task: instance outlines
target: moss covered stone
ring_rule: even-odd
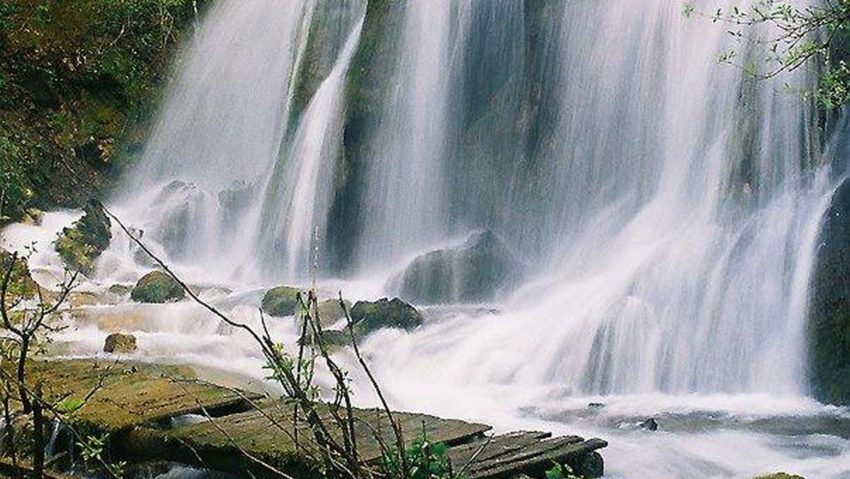
[[[154,271],[142,277],[137,283],[131,292],[131,300],[143,303],[164,303],[169,301],[182,299],[185,295],[183,287],[169,275],[160,271]]]
[[[351,311],[351,318],[354,325],[355,334],[360,338],[380,329],[387,328],[397,328],[409,331],[415,329],[423,323],[423,316],[418,310],[409,304],[397,298],[391,300],[384,298],[374,302],[360,301],[355,304]]]
[[[850,181],[845,180],[836,191],[825,217],[820,234],[816,261],[811,288],[811,300],[809,324],[811,383],[813,395],[820,401],[837,404],[850,404]]]
[[[488,230],[472,234],[463,245],[457,248],[434,251],[416,258],[399,277],[394,279],[395,287],[402,298],[419,303],[431,304],[440,303],[476,302],[492,300],[500,293],[505,292],[518,283],[521,269],[520,265],[507,245],[496,235]]]
[[[96,260],[108,247],[112,238],[111,229],[111,222],[100,202],[93,200],[86,204],[82,218],[69,227],[63,229],[55,243],[55,248],[62,260],[69,269],[88,275],[93,272]]]
[[[282,317],[294,315],[298,307],[298,301],[297,296],[300,290],[298,288],[286,286],[280,286],[271,289],[266,292],[262,299],[261,306],[264,312],[272,316]]]
[[[136,351],[137,347],[136,337],[130,334],[114,333],[106,337],[104,348],[104,352],[118,354],[128,354]]]

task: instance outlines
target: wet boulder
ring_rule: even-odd
[[[282,317],[294,315],[298,308],[299,303],[297,297],[300,290],[298,288],[286,286],[280,286],[268,290],[263,297],[261,303],[261,307],[264,313],[273,316]]]
[[[345,318],[345,312],[340,305],[339,300],[330,299],[318,302],[317,309],[318,315],[325,325]],[[346,308],[351,312],[351,306],[350,302],[346,301]]]
[[[506,243],[491,231],[481,231],[471,235],[464,244],[457,248],[436,250],[415,258],[402,273],[391,281],[390,289],[398,292],[399,296],[415,303],[428,304],[472,303],[492,300],[516,286],[521,278],[521,266]]]
[[[193,250],[192,232],[199,229],[207,199],[203,191],[194,184],[175,180],[165,186],[153,201],[160,213],[160,221],[153,234],[168,255],[173,258],[183,258]]]
[[[344,347],[351,345],[351,338],[350,333],[346,330],[325,330],[322,334],[322,343],[328,352],[332,352]],[[303,340],[299,339],[298,344],[306,346],[315,347],[314,336],[308,336]]]
[[[652,431],[656,431],[659,429],[659,425],[656,419],[650,418],[641,422],[639,425],[640,428],[645,430]]]
[[[384,298],[374,302],[360,301],[355,304],[351,311],[351,318],[356,336],[362,337],[380,329],[389,328],[403,329],[409,331],[414,329],[423,323],[423,316],[418,310],[409,304],[397,298],[391,300]]]
[[[185,291],[181,285],[169,275],[161,271],[154,271],[144,276],[140,279],[132,290],[130,294],[132,300],[141,303],[164,303],[170,301],[182,299],[185,295]]]
[[[104,352],[116,354],[128,354],[136,351],[137,347],[136,337],[130,334],[114,333],[107,336],[104,346]]]
[[[54,244],[55,249],[66,266],[70,269],[88,275],[93,272],[96,259],[107,249],[112,239],[111,228],[111,222],[100,202],[93,200],[88,202],[84,208],[84,215],[70,227],[64,228]]]
[[[808,326],[811,390],[815,398],[824,402],[836,404],[850,404],[850,181],[845,180],[838,188],[826,213],[821,227],[811,285],[811,300]]]

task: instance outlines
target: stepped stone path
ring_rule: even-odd
[[[73,418],[94,430],[112,434],[113,453],[116,457],[133,461],[148,460],[175,461],[240,475],[269,476],[269,470],[259,463],[264,462],[297,479],[315,477],[309,460],[297,452],[291,406],[285,406],[279,401],[198,380],[193,370],[184,366],[164,366],[139,363],[84,360],[35,362],[31,368],[32,378],[45,384],[45,394],[57,400],[76,401],[88,397],[86,404],[73,413]],[[462,469],[468,479],[510,479],[523,476],[543,477],[555,462],[568,465],[586,477],[602,476],[603,462],[598,450],[607,446],[606,441],[575,436],[555,437],[548,433],[527,431],[488,436],[491,426],[421,414],[395,412],[395,419],[400,422],[407,442],[420,436],[424,430],[431,443],[442,442],[449,446],[448,455],[456,471]],[[362,458],[372,462],[380,460],[381,449],[375,437],[392,438],[392,429],[383,412],[375,409],[356,409],[357,448]],[[298,428],[299,445],[308,444],[312,436],[302,420]]]

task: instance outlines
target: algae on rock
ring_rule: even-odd
[[[185,295],[183,287],[169,275],[161,271],[154,271],[142,277],[137,283],[131,292],[131,300],[143,303],[164,303],[169,301],[182,299]]]
[[[63,229],[55,243],[55,248],[62,260],[69,269],[77,270],[89,276],[94,270],[95,261],[108,247],[112,238],[111,227],[111,221],[105,212],[102,204],[94,199],[85,204],[83,217],[70,227]]]

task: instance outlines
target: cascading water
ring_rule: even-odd
[[[716,62],[730,47],[757,56],[711,21],[683,16],[681,3],[671,0],[578,2],[418,0],[376,6],[361,2],[220,0],[189,47],[140,164],[127,176],[125,193],[114,199],[114,210],[193,281],[228,285],[236,293],[208,293],[238,319],[255,325],[260,285],[282,281],[303,283],[309,274],[316,229],[327,245],[350,244],[346,268],[321,268],[320,286],[340,288],[352,299],[390,294],[387,279],[404,269],[410,258],[485,228],[500,236],[524,266],[524,285],[488,304],[426,308],[427,324],[413,332],[379,331],[362,344],[395,407],[493,422],[504,428],[543,428],[613,437],[609,470],[617,477],[741,477],[785,465],[816,477],[848,477],[839,456],[850,451],[848,440],[811,437],[798,442],[763,431],[739,418],[833,414],[805,398],[807,295],[819,225],[834,185],[829,156],[819,151],[813,106],[791,92],[808,89],[815,79],[804,68],[767,81],[754,81],[738,68]],[[183,360],[260,377],[260,359],[249,342],[190,304],[123,306],[113,313],[99,309],[91,323],[65,337],[82,352],[95,353],[115,315],[131,322],[150,358]],[[117,239],[101,261],[97,281],[130,283],[147,267],[125,240]],[[646,438],[628,426],[636,416],[662,414],[671,432]],[[352,118],[357,97],[376,102],[355,126]],[[273,333],[294,341],[294,325],[284,321],[272,325]],[[357,205],[358,213],[337,226],[339,203]],[[696,1],[696,11],[713,11],[734,1]],[[380,63],[390,74],[372,78],[363,57]],[[354,95],[352,78],[364,78],[370,94]],[[585,413],[589,401],[607,403],[603,412]],[[390,27],[377,30],[372,22],[379,15]]]

